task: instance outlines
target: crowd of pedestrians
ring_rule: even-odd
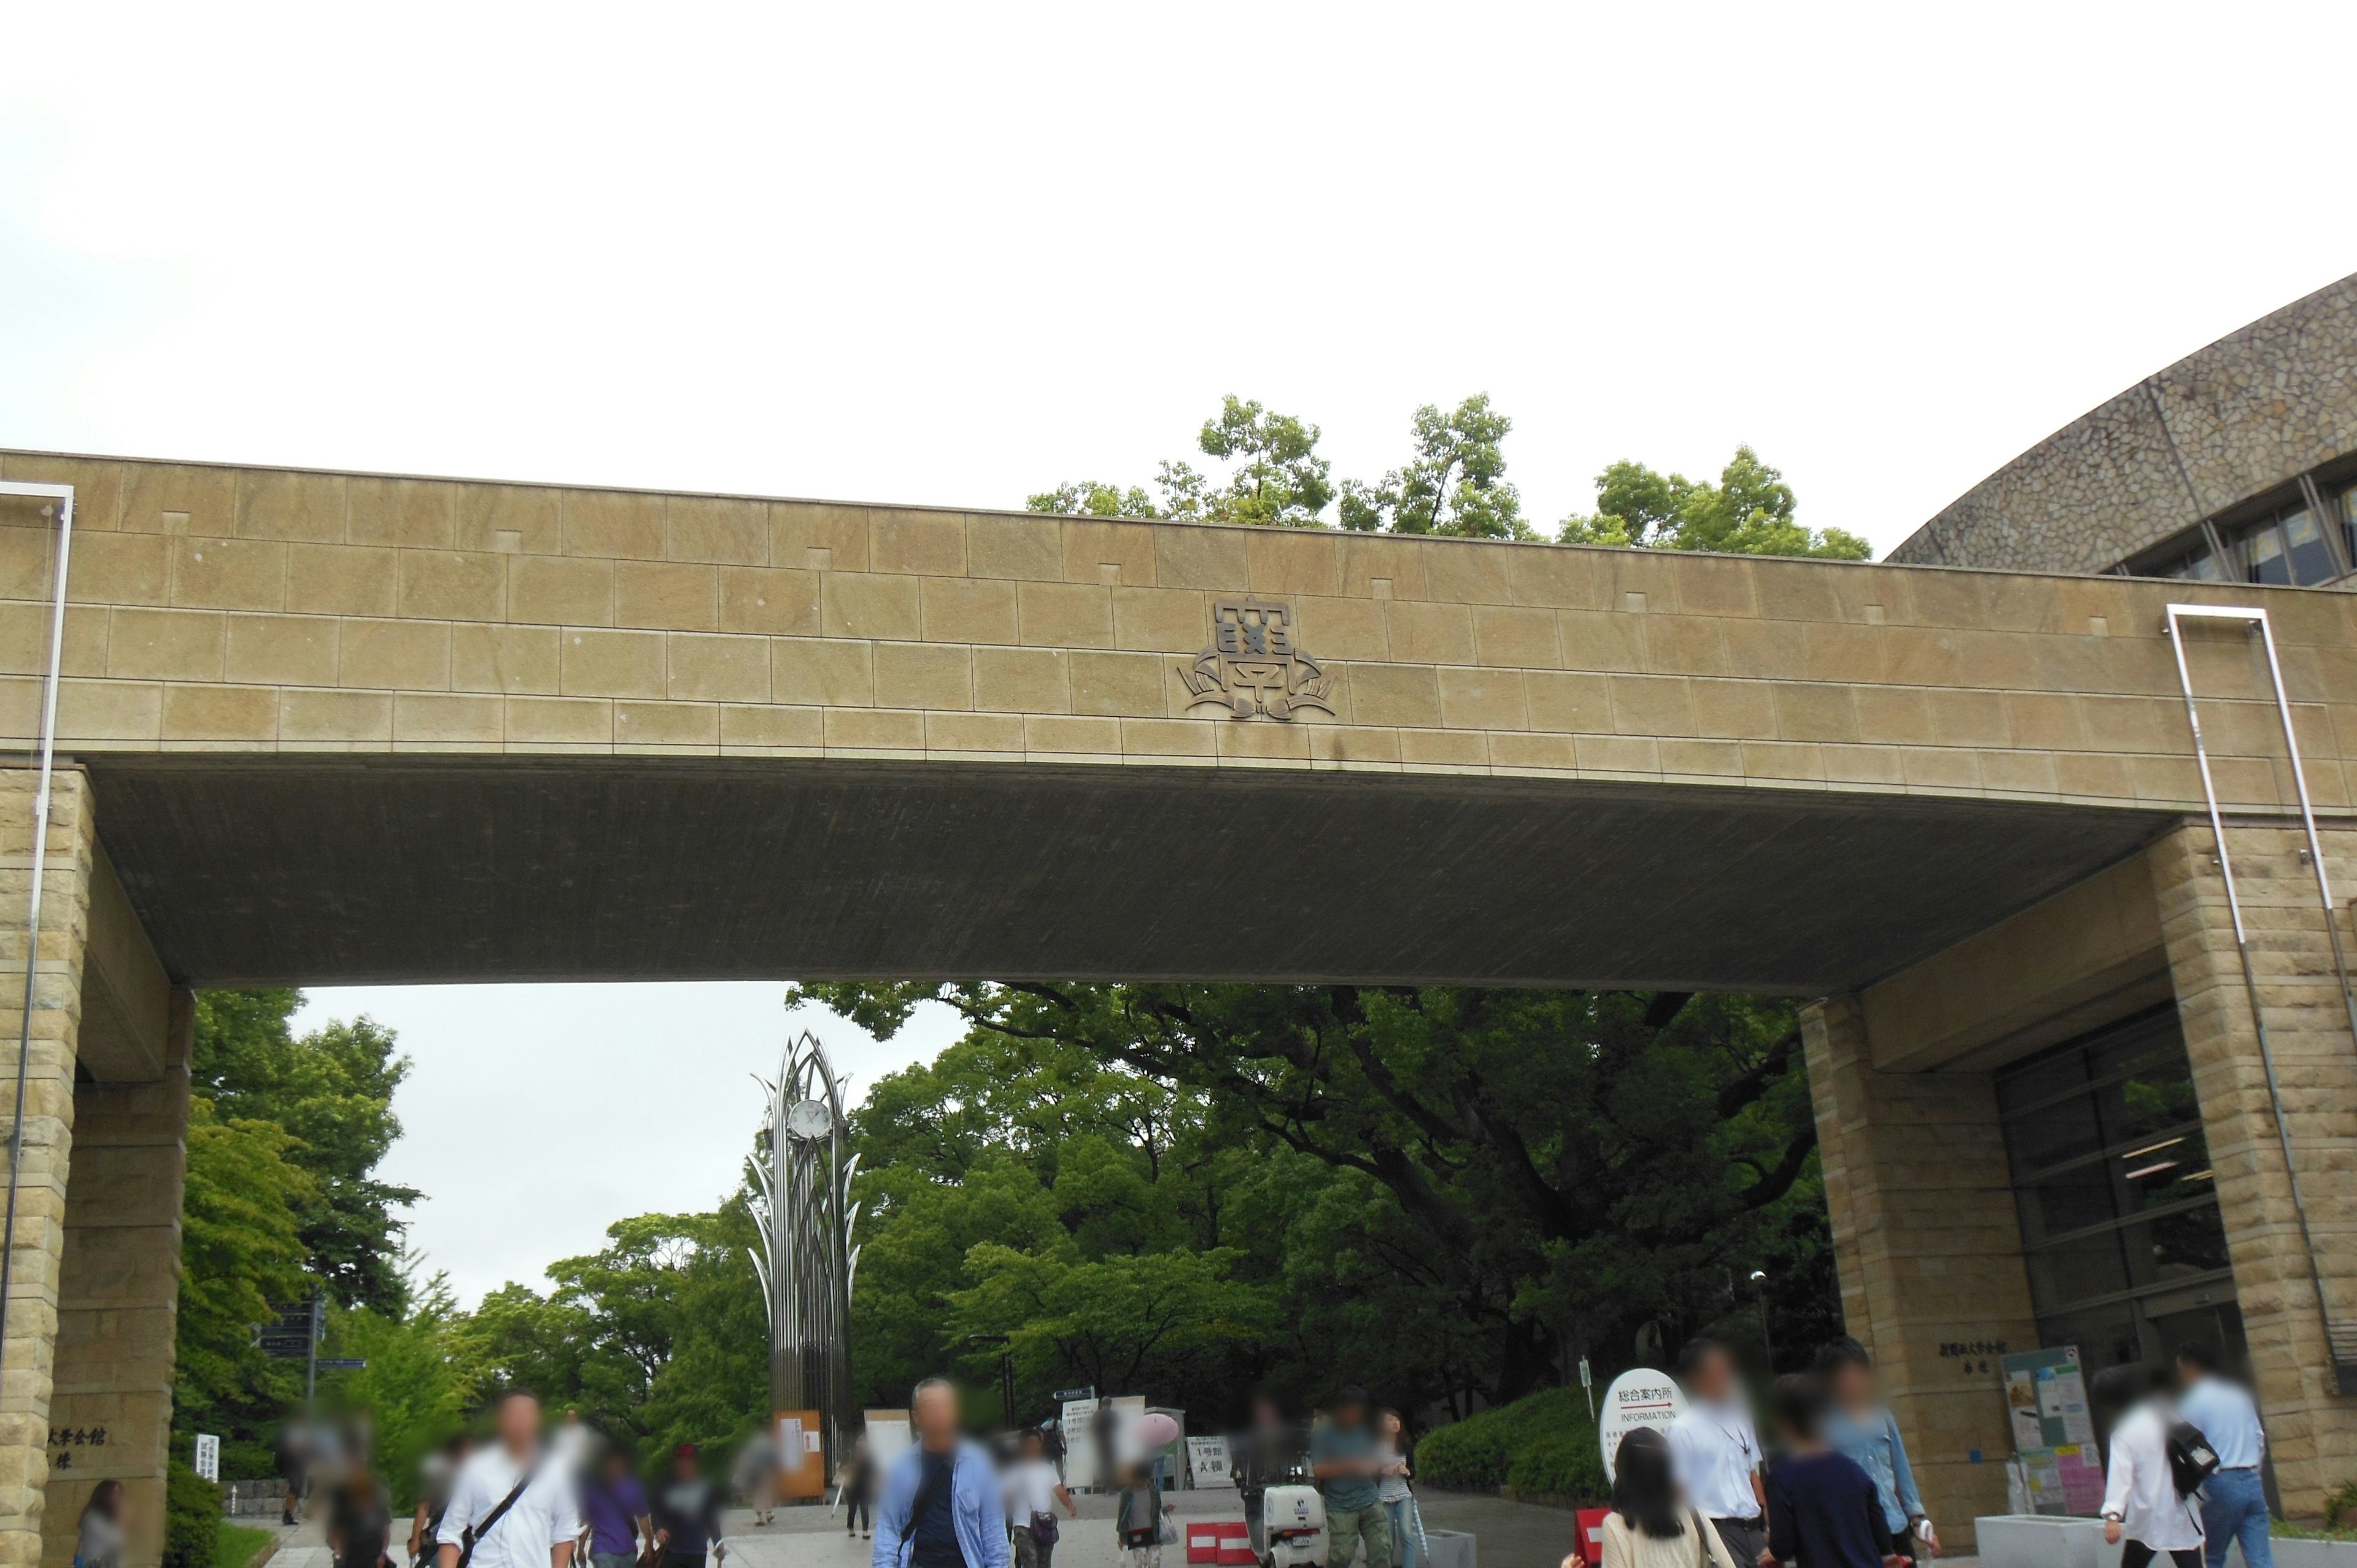
[[[1856,1340],[1840,1337],[1821,1348],[1810,1371],[1776,1378],[1766,1395],[1776,1457],[1768,1461],[1734,1355],[1707,1338],[1688,1344],[1674,1364],[1686,1405],[1666,1428],[1640,1427],[1623,1435],[1615,1452],[1611,1509],[1602,1527],[1602,1568],[1900,1568],[1937,1558],[1942,1543],[1921,1498],[1897,1422],[1878,1397],[1871,1357]],[[2240,1543],[2246,1568],[2271,1568],[2267,1509],[2260,1471],[2266,1440],[2248,1391],[2220,1374],[2214,1350],[2190,1344],[2179,1352],[2174,1380],[2139,1364],[2110,1367],[2094,1377],[2090,1399],[2110,1430],[2103,1513],[2106,1543],[2122,1546],[2121,1568],[2145,1568],[2164,1555],[2174,1568],[2222,1568],[2230,1543]]]

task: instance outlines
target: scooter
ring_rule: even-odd
[[[1264,1568],[1326,1568],[1329,1542],[1324,1498],[1316,1486],[1306,1484],[1286,1484],[1269,1487],[1263,1496],[1262,1511],[1265,1546],[1262,1560]]]

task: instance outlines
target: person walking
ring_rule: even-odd
[[[1264,1511],[1265,1495],[1269,1487],[1284,1484],[1298,1468],[1302,1444],[1299,1435],[1273,1397],[1264,1392],[1254,1397],[1250,1428],[1239,1456],[1238,1476],[1240,1496],[1255,1549],[1265,1550]]]
[[[389,1491],[366,1465],[356,1461],[349,1466],[329,1498],[327,1539],[335,1568],[386,1568],[393,1508]]]
[[[1788,1568],[1885,1568],[1890,1543],[1877,1485],[1865,1469],[1824,1442],[1824,1427],[1830,1402],[1821,1382],[1810,1374],[1780,1377],[1770,1389],[1770,1403],[1782,1453],[1767,1475],[1763,1490],[1768,1523],[1768,1545],[1760,1563],[1778,1563]]]
[[[1388,1518],[1381,1505],[1379,1480],[1384,1467],[1382,1447],[1370,1419],[1367,1397],[1361,1389],[1346,1387],[1336,1393],[1329,1408],[1329,1419],[1312,1430],[1310,1444],[1311,1471],[1325,1499],[1329,1568],[1347,1568],[1361,1540],[1366,1545],[1368,1568],[1393,1568],[1393,1542]]]
[[[1163,1502],[1160,1487],[1148,1465],[1138,1463],[1128,1466],[1116,1498],[1114,1525],[1125,1568],[1160,1568],[1164,1515],[1175,1511],[1175,1505]],[[1329,1557],[1329,1563],[1347,1560]]]
[[[911,1412],[919,1440],[895,1458],[880,1480],[871,1568],[1008,1568],[1010,1558],[1005,1519],[992,1463],[986,1451],[961,1436],[958,1392],[946,1380],[932,1376],[919,1383],[911,1395]]]
[[[864,1431],[854,1437],[851,1455],[845,1465],[840,1485],[840,1499],[846,1509],[846,1537],[857,1534],[864,1539],[872,1538],[877,1471],[867,1438]]]
[[[1397,1411],[1386,1407],[1378,1415],[1378,1433],[1383,1441],[1383,1468],[1378,1479],[1378,1499],[1383,1509],[1393,1541],[1396,1568],[1421,1568],[1430,1555],[1417,1499],[1411,1484],[1412,1466],[1402,1417]]]
[[[1682,1498],[1675,1480],[1668,1441],[1658,1429],[1638,1428],[1624,1434],[1615,1452],[1611,1508],[1602,1526],[1601,1568],[1738,1568],[1721,1539]],[[1562,1568],[1577,1568],[1577,1552],[1566,1556]]]
[[[1685,1497],[1718,1534],[1739,1568],[1758,1563],[1765,1548],[1766,1496],[1760,1477],[1761,1448],[1731,1350],[1714,1339],[1697,1338],[1683,1348],[1673,1369],[1688,1396],[1689,1405],[1670,1426],[1668,1435],[1674,1476]]]
[[[735,1458],[734,1477],[736,1487],[752,1511],[756,1526],[766,1527],[773,1522],[780,1457],[780,1448],[765,1428],[758,1429],[738,1448]]]
[[[545,1461],[540,1402],[531,1391],[518,1386],[500,1395],[494,1409],[495,1440],[468,1456],[453,1484],[450,1498],[434,1535],[439,1568],[570,1568],[580,1525],[573,1477]]]
[[[2190,1341],[2177,1351],[2178,1374],[2184,1390],[2177,1404],[2179,1416],[2198,1428],[2218,1455],[2218,1468],[2204,1483],[2199,1494],[2204,1531],[2207,1568],[2223,1568],[2230,1543],[2240,1541],[2245,1568],[2273,1568],[2269,1513],[2260,1468],[2266,1453],[2266,1438],[2254,1399],[2244,1386],[2220,1375],[2216,1353],[2206,1344]]]
[[[643,1553],[651,1555],[657,1550],[658,1541],[648,1498],[635,1473],[629,1451],[616,1444],[606,1447],[597,1471],[583,1487],[580,1510],[588,1538],[587,1550],[592,1568],[634,1568]]]
[[[2105,1544],[2123,1543],[2120,1568],[2147,1568],[2157,1556],[2167,1553],[2175,1568],[2202,1568],[2204,1541],[2202,1517],[2194,1498],[2179,1491],[2169,1453],[2170,1433],[2178,1419],[2160,1380],[2143,1364],[2124,1364],[2104,1369],[2094,1377],[2090,1395],[2098,1411],[2114,1412],[2103,1509]]]
[[[73,1568],[122,1568],[125,1549],[125,1530],[123,1511],[125,1489],[121,1479],[106,1478],[97,1483],[79,1517]]]
[[[671,1475],[653,1498],[650,1508],[660,1568],[702,1568],[708,1552],[716,1568],[727,1558],[722,1517],[726,1499],[721,1488],[704,1476],[699,1451],[694,1444],[682,1444],[673,1451]]]
[[[1055,1466],[1047,1456],[1043,1435],[1036,1428],[1023,1433],[1017,1459],[1003,1477],[1006,1520],[1013,1533],[1014,1561],[1018,1568],[1049,1568],[1060,1532],[1053,1509],[1060,1502],[1069,1519],[1077,1517],[1077,1508]]]
[[[462,1433],[450,1438],[437,1450],[427,1455],[419,1464],[418,1503],[413,1514],[407,1545],[408,1561],[413,1565],[423,1564],[449,1501],[457,1475],[473,1449],[473,1438]]]
[[[1878,1401],[1870,1357],[1857,1339],[1844,1336],[1824,1345],[1814,1360],[1814,1369],[1831,1401],[1825,1423],[1825,1436],[1830,1444],[1865,1470],[1875,1482],[1889,1534],[1889,1553],[1915,1562],[1940,1554],[1937,1535],[1923,1507],[1902,1438],[1891,1412]]]

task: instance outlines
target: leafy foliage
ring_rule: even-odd
[[[1429,1433],[1415,1446],[1415,1465],[1419,1477],[1427,1484],[1454,1489],[1486,1490],[1507,1485],[1521,1493],[1547,1493],[1568,1497],[1584,1505],[1599,1503],[1609,1495],[1599,1455],[1598,1426],[1580,1390],[1561,1387],[1534,1393],[1510,1404],[1482,1412]]]
[[[301,999],[297,991],[210,992],[199,995],[191,1072],[195,1094],[210,1101],[222,1119],[274,1122],[292,1137],[286,1158],[312,1176],[316,1191],[297,1215],[310,1270],[340,1303],[397,1313],[403,1305],[400,1238],[404,1226],[393,1210],[417,1201],[418,1191],[381,1182],[371,1175],[402,1131],[391,1110],[392,1095],[409,1069],[406,1059],[394,1056],[393,1034],[366,1018],[333,1024],[297,1040],[287,1026]]]
[[[1565,542],[1637,546],[1716,553],[1865,560],[1871,553],[1866,540],[1837,529],[1812,532],[1795,521],[1796,497],[1779,471],[1762,463],[1749,446],[1739,446],[1715,485],[1673,473],[1666,476],[1633,461],[1616,462],[1597,478],[1597,512],[1566,519],[1560,534]]]
[[[1739,998],[1441,988],[962,984],[812,985],[805,993],[887,1036],[923,1000],[946,1001],[973,1026],[937,1062],[879,1082],[855,1124],[868,1155],[861,1317],[892,1323],[895,1343],[859,1346],[861,1374],[899,1385],[957,1354],[952,1332],[1013,1334],[1026,1386],[1036,1392],[1060,1371],[1128,1372],[1157,1398],[1215,1409],[1259,1380],[1308,1394],[1344,1380],[1372,1382],[1406,1406],[1505,1402],[1554,1380],[1578,1353],[1626,1365],[1648,1325],[1672,1337],[1725,1318],[1738,1336],[1750,1319],[1728,1282],[1765,1260],[1806,1275],[1825,1252],[1810,1114],[1790,1006]],[[1132,1323],[1142,1351],[1079,1338],[1059,1309],[1066,1293],[1125,1292],[1092,1308],[1103,1323]],[[1208,1333],[1187,1342],[1153,1338],[1158,1291],[1185,1286]],[[1189,1252],[1216,1264],[1182,1273],[1079,1263]],[[1814,1343],[1814,1327],[1795,1324],[1792,1344]]]
[[[167,1461],[164,1552],[162,1561],[165,1568],[213,1568],[222,1530],[222,1502],[220,1488],[198,1475],[192,1466],[175,1455]]]
[[[366,1408],[371,1412],[378,1474],[393,1487],[399,1507],[413,1507],[420,1461],[466,1420],[477,1400],[481,1369],[473,1338],[442,1274],[406,1289],[407,1309],[396,1317],[361,1307],[331,1313],[327,1331],[328,1355],[366,1359],[365,1369],[326,1375],[331,1397],[348,1408]]]
[[[1504,479],[1503,439],[1512,427],[1511,418],[1491,407],[1487,393],[1468,397],[1451,413],[1428,403],[1416,410],[1412,425],[1414,455],[1408,464],[1372,485],[1346,481],[1339,514],[1343,527],[1355,531],[1521,539],[1532,534],[1520,514],[1519,492]]]

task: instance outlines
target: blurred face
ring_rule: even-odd
[[[1041,1437],[1036,1434],[1026,1436],[1020,1446],[1021,1455],[1028,1460],[1036,1460],[1042,1456],[1044,1450],[1044,1443]]]
[[[1714,1349],[1704,1356],[1690,1374],[1689,1388],[1695,1397],[1711,1402],[1722,1402],[1730,1396],[1734,1382],[1734,1369],[1730,1359],[1725,1350]]]
[[[922,1390],[918,1396],[913,1413],[920,1436],[926,1446],[939,1451],[953,1445],[959,1424],[958,1397],[954,1389],[944,1385],[932,1385]]]
[[[681,1480],[693,1480],[698,1473],[698,1456],[691,1451],[675,1455],[673,1466],[673,1471],[675,1477]]]
[[[1869,1369],[1849,1361],[1840,1366],[1828,1380],[1829,1390],[1835,1401],[1846,1409],[1862,1412],[1872,1405],[1874,1392],[1872,1377]]]
[[[1387,1412],[1381,1418],[1381,1430],[1386,1436],[1396,1437],[1402,1433],[1403,1425],[1401,1418],[1395,1413]]]
[[[1364,1423],[1367,1409],[1362,1403],[1340,1404],[1335,1408],[1334,1418],[1337,1425],[1343,1428],[1355,1428]]]
[[[496,1427],[502,1444],[512,1450],[522,1450],[536,1442],[541,1425],[541,1410],[536,1399],[528,1395],[512,1395],[500,1402],[496,1416]]]

